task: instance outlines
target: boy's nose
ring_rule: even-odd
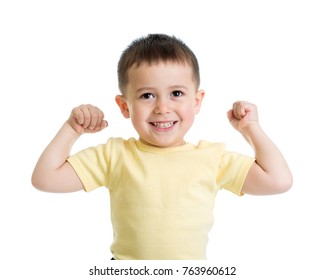
[[[157,100],[155,106],[154,113],[157,114],[165,114],[170,112],[170,105],[168,100],[158,99]]]

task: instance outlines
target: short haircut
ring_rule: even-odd
[[[197,59],[195,55],[188,46],[179,39],[174,36],[170,36],[163,34],[150,34],[148,35],[134,40],[123,52],[118,63],[118,82],[121,93],[124,92],[128,82],[128,70],[135,64],[137,68],[143,63],[148,63],[150,66],[152,63],[165,62],[173,62],[183,64],[187,64],[192,68],[193,74],[193,78],[198,88],[199,87],[200,81],[199,67]]]

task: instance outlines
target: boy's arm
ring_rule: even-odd
[[[71,149],[73,145],[82,133],[92,133],[100,131],[107,126],[107,122],[104,120],[104,116],[101,110],[91,105],[82,105],[73,109],[68,121],[64,123],[64,124],[57,134],[43,152],[36,165],[32,177],[32,182],[33,186],[42,191],[55,192],[71,192],[81,190],[83,189],[83,185],[79,178],[72,167],[67,161],[67,159],[70,155]]]
[[[232,110],[228,111],[227,115],[229,120],[235,129],[239,131],[253,148],[255,153],[256,162],[251,167],[248,173],[242,188],[243,193],[259,195],[275,194],[285,192],[291,188],[293,179],[289,168],[281,152],[277,147],[265,133],[259,124],[256,106],[250,103],[241,101],[234,103]]]

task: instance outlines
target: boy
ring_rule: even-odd
[[[185,142],[184,138],[199,111],[205,92],[199,89],[200,78],[198,62],[192,51],[182,42],[176,38],[165,35],[154,34],[134,41],[123,53],[118,64],[118,76],[121,95],[116,96],[116,102],[125,118],[130,118],[139,136],[138,140],[131,138],[127,140],[119,138],[110,138],[106,144],[86,149],[70,157],[71,148],[81,134],[98,132],[108,126],[101,110],[91,105],[82,105],[73,109],[69,118],[42,154],[35,168],[32,178],[33,185],[40,190],[52,192],[69,192],[81,190],[91,191],[100,186],[106,186],[110,192],[111,206],[111,217],[114,234],[114,239],[111,249],[114,259],[205,259],[208,233],[213,223],[213,206],[216,193],[221,188],[227,189],[239,195],[246,193],[259,195],[280,193],[288,190],[292,184],[292,176],[284,158],[278,149],[262,130],[258,122],[257,110],[255,106],[247,102],[236,102],[227,114],[229,121],[251,145],[255,152],[255,159],[235,153],[227,152],[223,144],[201,141],[196,145]]]

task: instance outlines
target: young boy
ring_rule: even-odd
[[[205,92],[199,89],[200,78],[198,62],[192,51],[179,39],[165,35],[154,34],[134,41],[123,53],[118,64],[118,76],[121,95],[116,96],[116,101],[124,118],[130,118],[139,136],[137,140],[133,138],[126,140],[119,138],[110,138],[106,144],[86,149],[70,157],[71,148],[77,139],[84,133],[94,133],[108,127],[101,110],[91,105],[82,105],[73,109],[69,118],[42,154],[35,168],[32,178],[33,185],[40,190],[52,192],[69,192],[81,190],[90,191],[102,186],[107,187],[110,193],[111,205],[111,217],[114,234],[114,238],[111,250],[115,259],[205,259],[208,233],[213,223],[213,207],[216,194],[219,189],[227,189],[238,195],[246,193],[258,195],[282,193],[288,190],[292,184],[292,176],[283,156],[259,125],[256,106],[247,102],[235,102],[232,109],[228,111],[227,116],[233,127],[240,132],[251,145],[255,152],[255,159],[231,152],[226,152],[224,144],[201,141],[196,145],[185,142],[184,138],[199,111]]]

